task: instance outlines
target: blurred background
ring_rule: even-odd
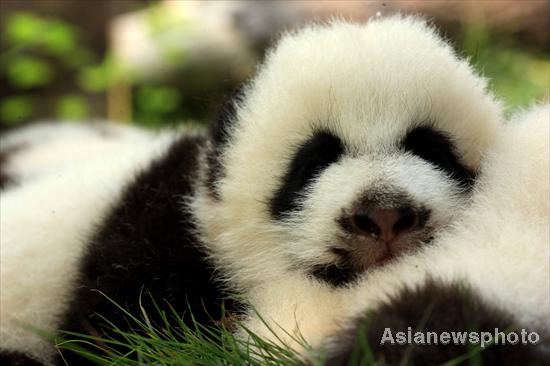
[[[321,20],[336,16],[360,21],[397,12],[423,14],[434,22],[462,55],[469,57],[477,69],[490,80],[494,92],[505,101],[508,113],[538,100],[548,99],[550,84],[550,0],[488,1],[435,1],[419,0],[397,1],[286,1],[104,0],[0,0],[0,131],[40,119],[57,119],[75,122],[92,119],[106,119],[155,127],[185,123],[205,124],[214,117],[219,107],[235,88],[251,76],[264,51],[276,38],[281,31],[292,29],[310,20]]]

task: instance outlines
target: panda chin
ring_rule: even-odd
[[[319,280],[327,283],[335,287],[342,287],[350,285],[358,279],[360,275],[370,270],[374,270],[389,265],[397,260],[395,256],[389,253],[368,267],[358,267],[347,263],[345,264],[325,264],[317,265],[312,267],[309,274],[313,277]]]
[[[310,268],[309,275],[317,279],[325,282],[335,287],[339,287],[346,286],[352,283],[362,274],[368,271],[376,270],[393,264],[401,257],[409,253],[413,253],[415,248],[422,246],[428,245],[434,240],[432,235],[423,240],[417,240],[413,243],[409,243],[396,249],[386,245],[385,249],[373,254],[372,250],[349,250],[337,247],[331,248],[330,252],[339,258],[337,263],[328,263],[315,265]]]
[[[309,274],[313,277],[319,280],[327,283],[335,287],[342,287],[352,284],[361,274],[373,269],[387,265],[395,259],[395,255],[391,252],[387,252],[373,262],[366,265],[357,259],[353,259],[353,254],[349,251],[338,248],[333,248],[331,251],[339,257],[340,261],[337,263],[318,264],[311,267]]]
[[[309,273],[313,277],[319,280],[329,284],[335,287],[342,287],[347,285],[355,281],[358,277],[361,271],[352,268],[346,265],[332,264],[320,264],[312,267]]]

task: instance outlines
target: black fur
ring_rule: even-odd
[[[361,365],[376,362],[381,365],[395,365],[399,364],[430,365],[439,364],[464,355],[474,346],[464,345],[405,345],[381,343],[385,328],[390,328],[393,336],[398,332],[407,332],[410,326],[412,331],[435,332],[439,334],[443,332],[485,331],[494,333],[495,327],[504,332],[515,331],[519,333],[512,315],[487,304],[465,287],[458,285],[446,285],[430,280],[423,286],[415,289],[405,289],[397,297],[355,321],[353,325],[335,336],[325,365]],[[534,346],[517,344],[507,345],[495,344],[487,347],[477,354],[479,365],[510,365],[527,364],[540,365],[548,363]],[[369,345],[370,353],[360,344],[364,341]],[[476,363],[474,359],[465,362]],[[543,340],[545,335],[539,334]]]
[[[215,186],[215,183],[222,178],[225,174],[221,160],[221,155],[230,139],[231,131],[236,120],[236,106],[244,96],[243,89],[239,88],[232,95],[222,108],[218,117],[210,130],[211,150],[207,158],[208,167],[206,181],[206,185],[212,197],[219,200],[220,198]]]
[[[272,199],[270,203],[270,208],[272,216],[277,219],[281,219],[291,211],[297,208],[297,202],[301,193],[311,180],[331,164],[335,162],[340,158],[344,151],[344,147],[342,141],[336,136],[328,132],[322,131],[317,132],[301,146],[298,149],[294,156],[286,174],[283,178],[281,185]]]
[[[7,162],[8,158],[8,154],[5,152],[0,152],[0,190],[2,190],[9,186],[9,185],[13,184],[13,179],[6,171],[5,166]]]
[[[22,353],[16,351],[12,351],[0,350],[0,365],[11,366],[41,366],[42,363],[34,359],[29,357]]]
[[[166,303],[170,304],[187,323],[191,325],[191,312],[196,321],[204,324],[223,320],[222,304],[229,313],[238,312],[239,305],[235,301],[226,298],[228,294],[215,279],[215,269],[207,259],[195,234],[192,214],[184,209],[182,197],[192,193],[193,183],[197,178],[199,149],[206,143],[201,139],[186,137],[174,143],[164,157],[158,160],[140,174],[128,187],[121,200],[106,219],[91,242],[82,263],[81,276],[78,280],[77,289],[67,315],[60,328],[65,331],[112,336],[111,326],[105,324],[101,315],[122,329],[128,329],[130,325],[125,321],[123,312],[111,303],[106,296],[137,317],[141,314],[139,302],[142,293],[142,304],[153,323],[162,324],[151,298],[170,314]],[[64,357],[69,361],[69,365],[82,365],[85,361],[72,354],[65,352]]]
[[[357,278],[360,273],[352,268],[346,264],[339,265],[333,264],[328,264],[326,265],[318,265],[313,267],[310,272],[310,275],[335,287],[341,287],[347,285],[357,279]]]
[[[455,152],[455,148],[451,140],[442,133],[435,130],[433,128],[424,126],[416,128],[410,131],[402,142],[402,147],[406,150],[416,155],[446,172],[452,178],[457,181],[462,188],[467,189],[471,188],[475,178],[475,174],[467,169],[459,160]]]
[[[12,176],[6,171],[6,166],[8,163],[8,161],[12,155],[24,148],[24,145],[19,145],[11,148],[0,151],[0,191],[14,185],[17,183],[16,179]]]

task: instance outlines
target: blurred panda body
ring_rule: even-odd
[[[109,335],[102,316],[125,330],[124,313],[113,304],[118,304],[133,314],[139,314],[142,305],[152,320],[159,321],[151,301],[167,302],[186,315],[184,319],[190,323],[190,310],[196,320],[204,324],[219,318],[225,293],[215,280],[213,265],[206,259],[206,249],[200,244],[194,231],[196,218],[185,207],[185,202],[193,193],[205,141],[204,137],[180,135],[167,138],[150,138],[150,146],[120,149],[119,154],[93,164],[88,161],[80,168],[71,165],[69,169],[54,168],[38,178],[22,180],[19,185],[2,193],[2,212],[9,212],[1,220],[2,238],[2,358],[3,364],[17,364],[28,357],[46,363],[53,361],[55,350],[43,339],[24,328],[16,319],[54,335],[58,329],[82,334]],[[28,207],[48,207],[40,221],[32,221],[31,230],[16,230],[29,224]],[[70,364],[81,364],[85,361],[66,351],[62,358]],[[235,310],[229,300],[225,305],[228,311]]]
[[[487,85],[424,22],[414,18],[392,17],[360,25],[343,22],[313,26],[283,38],[249,87],[208,136],[171,134],[127,144],[110,157],[55,160],[51,171],[19,170],[22,180],[2,193],[0,223],[2,246],[2,294],[0,312],[1,360],[14,363],[34,360],[47,363],[55,359],[55,350],[48,342],[22,327],[18,320],[53,334],[59,330],[96,335],[112,332],[104,318],[127,330],[124,313],[114,302],[135,315],[145,309],[149,317],[157,311],[151,300],[168,303],[190,323],[192,317],[202,323],[220,320],[222,308],[232,314],[243,310],[228,295],[235,291],[256,307],[274,312],[265,315],[269,320],[307,302],[344,296],[362,274],[382,270],[431,242],[467,209],[483,153],[493,144],[501,107],[486,90]],[[276,310],[264,304],[277,304],[304,282],[321,297],[291,297]],[[85,361],[64,353],[70,365]],[[26,151],[24,145],[9,158],[16,159]],[[251,315],[248,324],[260,331]]]
[[[138,150],[158,140],[158,136],[135,127],[103,121],[95,121],[91,123],[66,122],[62,124],[58,122],[46,121],[21,128],[11,133],[7,133],[0,139],[0,189],[6,189],[17,184],[34,180],[53,173],[58,174],[64,170],[71,169],[78,169],[79,165],[89,164],[109,156],[115,156]]]

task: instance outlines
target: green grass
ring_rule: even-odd
[[[297,365],[301,364],[298,354],[291,349],[261,338],[238,322],[230,330],[227,326],[203,325],[193,320],[191,325],[186,324],[174,309],[169,306],[167,310],[161,308],[153,301],[161,320],[160,324],[153,324],[144,308],[139,316],[131,314],[121,307],[115,304],[125,315],[130,331],[120,329],[108,319],[102,318],[113,330],[112,337],[103,338],[67,332],[63,333],[57,341],[57,346],[63,355],[66,351],[75,352],[99,365],[171,365],[175,366],[192,365],[202,366],[225,365]],[[235,327],[248,336],[248,340],[234,335]],[[307,348],[307,346],[302,339],[295,340]],[[316,361],[313,365],[321,364]]]
[[[154,309],[160,316],[160,324],[153,324],[144,308],[139,315],[131,314],[119,305],[113,303],[126,317],[130,331],[121,329],[108,319],[101,318],[113,331],[112,336],[105,338],[66,332],[55,342],[62,355],[68,352],[75,352],[101,366],[117,366],[121,365],[136,366],[152,365],[159,366],[183,366],[188,365],[207,366],[230,365],[284,365],[295,366],[302,365],[321,366],[325,365],[323,352],[315,352],[302,337],[285,333],[294,341],[304,349],[308,357],[307,362],[293,349],[283,346],[284,342],[277,337],[275,330],[268,325],[259,314],[255,313],[279,342],[264,339],[245,327],[243,323],[236,321],[231,325],[231,329],[224,325],[203,325],[193,320],[191,325],[185,323],[175,310],[168,305],[162,309],[153,299]],[[368,342],[367,336],[369,324],[369,316],[358,326],[358,336],[354,347],[350,355],[350,365],[377,365],[377,359]],[[477,345],[470,345],[466,353],[444,363],[445,366],[454,366],[468,361],[472,364],[481,365],[480,353],[487,349]],[[414,346],[410,345],[399,365],[410,365],[409,354]],[[420,330],[430,316],[432,310],[428,309],[419,324]],[[234,336],[237,329],[246,337]]]

